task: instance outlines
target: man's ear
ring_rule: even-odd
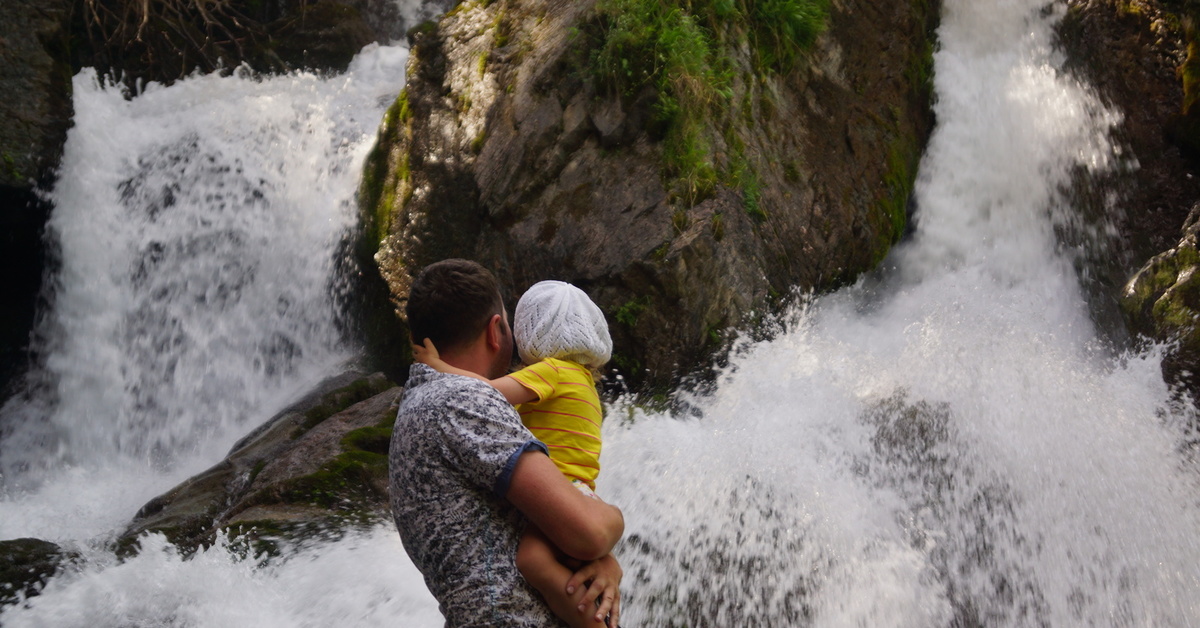
[[[497,353],[500,349],[504,335],[502,329],[503,321],[501,315],[495,314],[490,319],[486,329],[488,348]]]

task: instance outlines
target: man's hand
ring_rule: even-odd
[[[614,557],[610,554],[586,564],[572,575],[566,586],[566,592],[577,605],[577,610],[582,614],[595,609],[594,621],[604,623],[610,628],[619,627],[620,605],[619,585],[624,573]]]

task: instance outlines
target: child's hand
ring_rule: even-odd
[[[578,602],[578,612],[587,613],[591,610],[595,610],[594,621],[604,623],[610,628],[617,628],[619,624],[620,608],[619,584],[623,576],[623,571],[611,554],[594,561],[590,562],[574,573],[567,583],[567,593]]]
[[[433,343],[429,338],[425,338],[423,345],[413,344],[412,350],[414,361],[429,365],[439,360],[439,354]]]

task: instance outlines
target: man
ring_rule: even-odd
[[[621,569],[609,552],[624,532],[623,518],[618,508],[587,497],[570,485],[501,394],[481,380],[437,372],[424,364],[414,364],[400,405],[390,449],[390,490],[392,511],[407,553],[422,573],[449,626],[561,626],[605,626],[604,616],[612,609],[611,625],[616,627]],[[493,379],[505,375],[512,358],[512,335],[495,276],[475,262],[454,259],[427,266],[412,284],[406,310],[413,339],[431,338],[445,363]],[[527,522],[538,526],[552,543],[582,564],[558,595],[541,596],[522,579],[515,565],[516,548]]]

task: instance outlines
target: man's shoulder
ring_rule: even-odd
[[[480,403],[506,403],[502,394],[486,382],[475,378],[458,375],[441,373],[423,364],[414,364],[401,402],[402,412],[407,401],[409,405],[416,403],[427,403],[435,399],[442,403],[451,398],[467,400],[478,399]]]
[[[507,433],[521,425],[519,416],[499,391],[487,383],[471,377],[439,373],[430,369],[430,373],[414,373],[410,379],[416,379],[406,390],[400,402],[397,417],[397,425],[407,432],[427,432],[432,431],[465,435],[477,433],[485,438],[493,433]]]

